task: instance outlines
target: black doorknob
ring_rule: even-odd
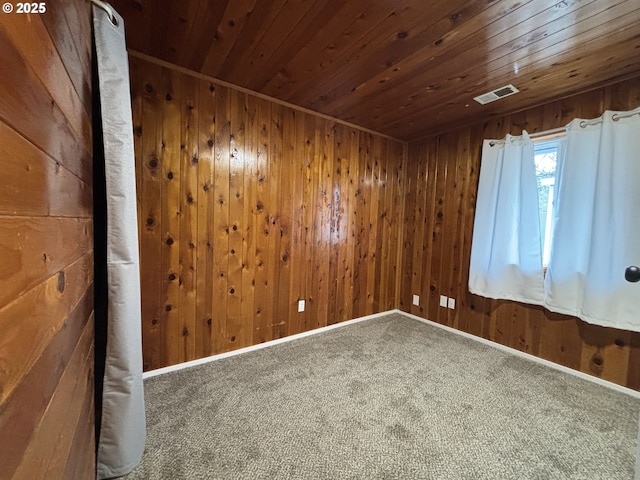
[[[637,266],[629,266],[625,271],[625,279],[630,282],[635,282],[633,283],[640,281],[640,268]]]

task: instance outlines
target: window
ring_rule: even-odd
[[[544,140],[534,141],[534,155],[538,193],[539,211],[539,216],[543,265],[545,269],[548,265],[550,256],[551,241],[553,236],[553,215],[552,208],[554,196],[555,179],[558,143],[558,139]]]

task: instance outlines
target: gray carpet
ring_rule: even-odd
[[[141,464],[127,479],[563,479],[614,480],[633,478],[640,400],[398,314],[390,315],[145,380],[148,428],[147,448]]]

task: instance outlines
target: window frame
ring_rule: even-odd
[[[554,169],[552,177],[543,178],[539,180],[540,184],[548,187],[548,192],[545,223],[544,230],[541,229],[541,239],[543,271],[545,275],[550,261],[551,247],[554,227],[553,216],[555,193],[556,170]],[[562,138],[566,137],[566,131],[562,132],[537,136],[531,139],[534,145],[534,160],[540,155],[552,153],[556,153],[556,169],[557,167],[557,155],[559,143]],[[536,173],[538,167],[537,161],[536,163]],[[537,172],[536,178],[538,182]]]

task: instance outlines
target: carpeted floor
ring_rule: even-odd
[[[633,478],[640,400],[396,313],[251,352],[145,380],[148,430],[147,447],[141,465],[126,479],[559,479],[618,480]]]

